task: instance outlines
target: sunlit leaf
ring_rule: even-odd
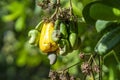
[[[100,32],[112,24],[114,22],[102,20],[97,20],[97,21],[95,25],[97,32]]]

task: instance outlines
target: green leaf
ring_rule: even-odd
[[[19,16],[20,13],[16,11],[16,12],[6,15],[2,16],[2,20],[5,22],[7,22],[11,21],[15,19]]]
[[[25,21],[24,17],[19,17],[16,22],[15,25],[15,30],[18,31],[22,31],[24,29],[25,25]]]
[[[6,9],[11,13],[3,16],[2,15],[2,20],[6,22],[14,20],[22,14],[24,13],[25,6],[24,5],[24,4],[16,1],[14,2],[13,2],[4,8]]]
[[[11,12],[15,12],[22,8],[23,7],[23,3],[17,2],[19,1],[15,1],[5,7]]]
[[[27,56],[27,52],[24,50],[22,50],[20,55],[18,56],[16,61],[16,65],[22,67],[20,66],[25,66],[26,64]]]
[[[78,24],[78,36],[81,37],[83,35],[85,30],[86,30],[87,27],[88,29],[88,24],[87,24],[84,22],[80,22],[76,23]]]
[[[104,4],[112,6],[120,9],[120,0],[101,0]]]
[[[118,45],[114,48],[114,52],[117,54],[118,54],[120,60],[120,43],[118,43]]]
[[[95,52],[96,52],[101,55],[104,55],[113,49],[120,41],[120,26],[117,27],[112,30],[111,30],[104,34],[98,42],[96,46],[95,47]]]
[[[97,32],[102,34],[107,33],[107,32],[112,30],[116,28],[118,25],[119,27],[119,22],[115,21],[111,21],[101,20],[97,20],[95,26],[95,27],[97,31]]]
[[[89,13],[92,18],[96,20],[98,19],[103,20],[109,20],[113,21],[116,20],[120,20],[120,9],[110,6],[106,5],[103,3],[101,2],[97,2],[99,3],[96,3],[90,6],[90,13]]]
[[[27,65],[32,67],[37,66],[41,63],[42,59],[42,56],[39,54],[35,54],[31,55],[27,55],[26,64]]]
[[[101,32],[102,31],[113,23],[114,22],[102,20],[97,20],[95,26],[95,27],[97,31],[97,32]]]
[[[74,3],[73,6],[73,13],[78,16],[81,17],[82,16],[82,12],[83,6],[81,2],[77,2],[79,3]]]
[[[74,15],[81,17],[82,17],[83,4],[80,2],[78,2],[72,1],[72,7]],[[65,7],[69,8],[70,6],[69,2],[67,3],[66,3]]]
[[[97,19],[98,21],[98,19],[101,20],[116,21],[119,21],[120,19],[120,9],[115,7],[115,6],[110,5],[106,3],[103,2],[105,1],[95,1],[93,2],[92,2],[86,5],[83,9],[82,13],[85,20],[88,24],[90,24],[94,25]]]
[[[90,14],[90,9],[91,5],[99,1],[94,1],[96,2],[92,2],[86,5],[83,9],[82,13],[84,18],[86,22],[87,23],[93,25],[95,24],[96,20],[91,17]]]

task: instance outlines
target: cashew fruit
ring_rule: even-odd
[[[51,37],[54,29],[54,25],[53,22],[44,22],[41,32],[40,38],[39,45],[41,51],[46,53],[51,52],[53,52],[57,50],[58,48],[58,47],[57,43],[53,41]]]

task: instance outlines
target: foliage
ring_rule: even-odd
[[[37,47],[33,46],[28,43],[28,38],[29,40],[28,34],[29,30],[33,29],[43,18],[48,18],[54,13],[55,9],[52,7],[45,9],[39,6],[41,5],[38,3],[44,0],[35,0],[37,1],[31,0],[1,0],[0,3],[0,27],[1,25],[0,34],[0,79],[3,80],[46,80],[50,79],[50,76],[48,77],[50,70],[56,71],[56,75],[63,75],[63,79],[69,71],[69,78],[73,76],[75,77],[73,78],[81,79],[86,78],[86,80],[98,80],[98,78],[102,78],[104,80],[119,80],[120,78],[119,74],[120,72],[120,63],[119,59],[120,59],[119,55],[120,51],[120,34],[119,29],[120,25],[119,20],[120,22],[120,1],[118,0],[72,0],[73,13],[77,18],[78,22],[78,36],[80,36],[81,40],[81,42],[80,49],[76,50],[73,52],[65,56],[58,56],[57,62],[53,65],[49,65],[49,61],[46,55],[42,54],[42,52]],[[69,0],[60,0],[61,6],[64,8],[68,8],[70,7]],[[64,73],[59,73],[59,71],[65,71],[63,70],[68,71]],[[92,70],[94,70],[92,75],[91,72]],[[104,40],[103,36],[106,35]],[[56,0],[50,0],[54,2]],[[104,50],[103,54],[101,51]],[[56,77],[55,74],[54,77]],[[110,33],[109,35],[107,34]],[[90,70],[90,75],[89,73]]]

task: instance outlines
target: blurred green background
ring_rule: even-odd
[[[61,70],[76,63],[80,60],[78,55],[81,51],[90,54],[88,53],[92,53],[95,45],[96,44],[99,37],[98,35],[97,37],[97,33],[94,26],[87,25],[84,21],[82,23],[82,10],[85,5],[90,2],[95,0],[72,0],[73,4],[73,10],[75,15],[79,18],[80,18],[79,31],[79,36],[81,36],[81,41],[82,41],[80,50],[77,50],[71,53],[66,56],[59,56],[57,61],[56,64],[55,64],[51,66],[49,64],[49,60],[48,60],[46,55],[41,54],[40,50],[36,47],[32,46],[28,43],[29,38],[28,35],[28,31],[34,28],[40,22],[43,17],[50,17],[54,10],[51,9],[43,10],[37,5],[35,0],[0,0],[0,80],[47,80],[49,79],[48,76],[50,69],[55,70]],[[82,76],[80,69],[80,65],[77,65],[69,70],[70,74],[75,76],[78,77]],[[62,6],[68,8],[69,6],[69,0],[61,0],[61,2]]]

